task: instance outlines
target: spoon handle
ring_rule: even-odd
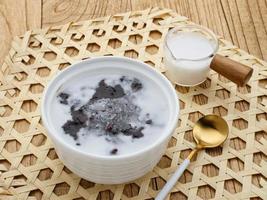
[[[159,193],[155,199],[156,200],[164,200],[169,193],[172,189],[173,187],[179,179],[185,170],[188,166],[190,162],[190,159],[186,158],[183,162],[175,172],[172,176],[167,182],[160,192]]]

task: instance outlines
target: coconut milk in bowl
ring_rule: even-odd
[[[179,109],[177,96],[172,86],[166,78],[150,67],[140,62],[125,58],[115,57],[105,57],[87,60],[72,66],[59,74],[49,85],[44,95],[42,109],[42,118],[59,156],[63,163],[75,173],[86,179],[99,183],[121,183],[135,179],[152,170],[164,152],[168,141],[176,125]]]

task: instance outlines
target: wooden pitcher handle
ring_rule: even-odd
[[[220,55],[216,54],[213,59],[211,63],[210,68],[222,75],[228,79],[235,83],[239,86],[243,86],[248,82],[252,75],[253,71],[253,69],[247,66],[230,59]]]

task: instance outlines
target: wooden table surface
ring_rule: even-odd
[[[208,27],[218,34],[222,36],[226,39],[233,42],[237,46],[262,59],[267,60],[267,0],[108,0],[101,0],[8,0],[0,0],[0,42],[2,49],[0,52],[0,65],[9,50],[13,36],[22,34],[27,30],[37,28],[42,28],[50,26],[64,24],[71,21],[76,21],[99,17],[132,10],[141,10],[153,6],[171,8],[181,15],[187,16],[190,20]],[[109,193],[101,193],[100,199],[112,199]],[[162,183],[156,181],[151,187],[161,187]],[[134,188],[129,188],[129,193],[135,193]],[[228,186],[236,189],[235,184]],[[63,190],[58,192],[64,192],[64,188],[60,188]],[[234,144],[238,146],[243,144]],[[243,126],[241,124],[236,126]]]

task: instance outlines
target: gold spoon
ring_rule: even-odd
[[[216,115],[206,115],[198,120],[193,129],[193,137],[197,144],[196,146],[175,172],[162,189],[159,193],[155,199],[156,200],[164,200],[185,170],[190,163],[190,161],[195,154],[200,150],[207,148],[211,148],[216,147],[222,144],[226,139],[228,135],[229,131],[228,126],[225,120],[222,118]]]

